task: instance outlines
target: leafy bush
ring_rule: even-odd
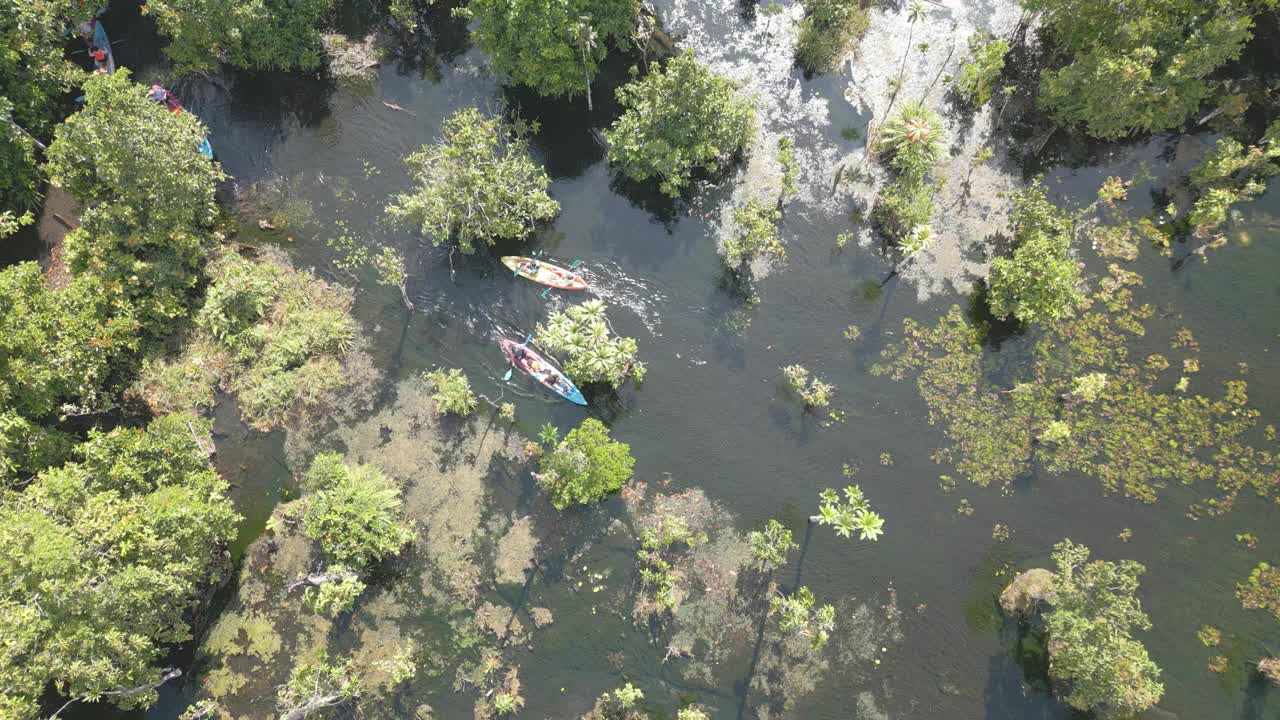
[[[1204,159],[1192,172],[1189,179],[1192,187],[1200,193],[1188,218],[1188,222],[1200,236],[1210,235],[1226,221],[1228,210],[1237,203],[1250,200],[1266,191],[1264,179],[1280,173],[1280,119],[1269,124],[1261,141],[1247,149],[1238,141],[1232,138],[1220,138]]]
[[[392,217],[420,225],[422,233],[438,246],[455,238],[464,253],[474,253],[477,243],[493,244],[500,238],[523,239],[531,232],[537,222],[552,219],[559,211],[559,204],[546,193],[549,179],[544,170],[532,161],[523,129],[496,118],[487,118],[473,107],[456,112],[445,121],[443,140],[425,147],[405,160],[416,186],[414,193],[399,195],[387,211]]]
[[[639,381],[643,379],[644,367],[637,359],[638,346],[633,338],[611,338],[605,314],[607,307],[603,302],[594,300],[553,313],[545,326],[539,324],[536,329],[537,342],[553,352],[562,352],[568,357],[564,370],[574,380],[581,383],[606,382],[617,389],[629,376]]]
[[[1071,707],[1090,712],[1101,718],[1125,718],[1134,716],[1157,703],[1164,692],[1159,682],[1160,670],[1150,659],[1143,645],[1130,636],[1130,628],[1150,629],[1151,625],[1137,598],[1138,578],[1146,569],[1132,560],[1115,563],[1097,560],[1089,562],[1089,549],[1066,540],[1055,546],[1053,558],[1058,568],[1055,585],[1056,598],[1052,608],[1045,616],[1050,656],[1049,674]]]
[[[657,524],[644,528],[640,534],[641,549],[637,553],[640,569],[641,586],[646,590],[653,590],[654,604],[659,610],[672,611],[676,609],[675,579],[672,574],[669,553],[675,545],[683,545],[690,548],[707,542],[706,532],[694,532],[689,528],[687,518],[680,516],[663,514],[659,518]]]
[[[799,547],[793,540],[791,531],[775,519],[770,519],[763,529],[750,531],[748,535],[748,542],[751,548],[752,555],[758,567],[761,571],[784,565],[789,552]]]
[[[587,84],[607,55],[609,43],[630,43],[640,5],[639,0],[569,0],[565,2],[547,2],[543,0],[470,0],[464,12],[478,22],[473,36],[476,44],[488,54],[496,70],[517,82],[530,86],[542,95],[575,95],[587,91]]]
[[[335,565],[326,569],[324,573],[340,578],[325,582],[318,587],[307,587],[304,594],[304,603],[314,612],[329,616],[333,616],[352,609],[357,598],[362,594],[366,587],[357,574],[344,565]]]
[[[871,217],[872,221],[885,236],[900,247],[919,251],[931,234],[930,222],[934,211],[934,198],[938,188],[931,183],[900,175],[883,188],[877,199]]]
[[[354,661],[350,657],[343,661],[332,661],[323,650],[316,658],[300,660],[292,669],[288,681],[280,686],[277,693],[277,705],[282,717],[304,717],[308,714],[302,708],[327,707],[348,701],[364,692],[364,683]]]
[[[902,248],[906,256],[913,256],[922,250],[933,236],[930,223],[934,210],[933,200],[938,188],[926,176],[943,155],[944,133],[940,117],[921,102],[913,102],[904,106],[900,112],[881,126],[878,146],[897,176],[883,188],[872,211],[871,220],[887,238]]]
[[[742,207],[735,210],[733,216],[734,234],[724,242],[724,264],[731,269],[739,269],[759,257],[781,258],[785,256],[785,250],[778,232],[777,224],[782,214],[774,207],[764,204],[757,200],[750,200]]]
[[[563,441],[540,457],[539,483],[549,494],[553,505],[561,511],[573,504],[590,504],[619,489],[631,478],[634,462],[627,444],[611,440],[607,427],[593,418],[588,418],[578,427],[570,431]]]
[[[796,49],[796,58],[804,68],[811,72],[828,72],[836,69],[839,62],[868,29],[870,20],[862,0],[801,0],[806,12],[800,23]]]
[[[1008,41],[992,39],[989,34],[978,32],[969,39],[969,55],[959,68],[959,73],[954,82],[954,88],[958,95],[973,106],[980,107],[990,101],[994,91],[994,84],[1004,70],[1005,58],[1010,48]]]
[[[1040,101],[1065,124],[1083,123],[1089,135],[1110,140],[1135,132],[1171,129],[1182,125],[1213,92],[1209,79],[1217,69],[1238,57],[1252,36],[1253,17],[1269,5],[1248,0],[1178,0],[1156,3],[1102,3],[1085,0],[1023,0],[1023,9],[1040,15],[1045,33],[1054,40],[1062,65],[1041,73]]]
[[[922,180],[935,163],[941,159],[944,151],[945,134],[940,117],[921,102],[917,101],[906,104],[896,116],[885,122],[880,131],[880,149],[888,157],[889,165],[903,176],[913,180]]]
[[[40,717],[40,700],[54,684],[66,696],[92,701],[106,700],[125,708],[145,707],[157,699],[153,688],[126,694],[104,694],[153,682],[172,645],[191,640],[190,607],[221,572],[219,560],[240,521],[226,495],[227,485],[210,466],[202,444],[209,442],[210,423],[188,415],[173,415],[154,420],[146,429],[90,430],[87,441],[75,449],[72,462],[42,471],[21,493],[0,492],[0,633],[8,650],[0,655],[0,703],[9,717],[24,720]]]
[[[1013,316],[1025,323],[1054,320],[1070,312],[1081,300],[1079,268],[1069,253],[1071,237],[1069,218],[1046,199],[1043,185],[1037,180],[1026,190],[1016,194],[1010,221],[1016,247],[1011,257],[997,258],[991,265],[989,277],[989,303],[991,311],[998,319]]]
[[[252,70],[310,70],[320,67],[323,58],[319,31],[334,7],[334,0],[149,0],[143,7],[144,12],[154,17],[160,32],[171,39],[165,51],[180,72],[208,72],[217,70],[220,62]]]
[[[693,172],[700,167],[715,173],[721,164],[745,148],[754,134],[754,100],[739,93],[732,81],[709,70],[697,60],[692,50],[671,58],[665,65],[618,89],[616,95],[625,112],[604,134],[609,144],[608,159],[626,176],[639,182],[659,177],[661,192],[673,197],[679,196],[687,187]]]
[[[467,378],[460,369],[438,369],[425,375],[433,387],[432,398],[438,412],[445,414],[453,413],[465,417],[474,412],[478,402]]]
[[[781,629],[785,632],[793,632],[809,638],[811,647],[816,652],[824,648],[835,625],[835,608],[829,604],[814,609],[816,600],[809,588],[802,586],[790,595],[784,595],[779,592],[770,598],[770,614],[778,616]]]
[[[379,469],[371,465],[347,465],[340,454],[328,453],[316,456],[303,481],[308,494],[303,523],[306,536],[319,542],[326,555],[337,563],[357,569],[366,568],[397,552],[414,537],[411,529],[399,520],[402,503],[398,486]]]

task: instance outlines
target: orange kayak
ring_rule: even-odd
[[[568,290],[585,290],[588,286],[585,280],[578,274],[568,269],[545,262],[519,256],[505,256],[501,258],[504,265],[518,275],[535,282],[559,289]]]

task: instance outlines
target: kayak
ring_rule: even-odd
[[[90,46],[100,48],[105,52],[105,59],[101,62],[94,60],[97,69],[109,75],[114,74],[116,67],[113,53],[111,49],[111,45],[102,22],[95,18],[92,22],[93,27]]]
[[[178,99],[166,89],[159,85],[152,85],[149,97],[155,102],[165,105],[174,115],[181,115],[185,110]],[[197,146],[197,150],[211,161],[213,158],[213,150],[207,135]]]
[[[506,267],[522,277],[554,288],[566,290],[585,290],[588,286],[584,279],[579,275],[567,269],[548,263],[519,256],[505,256],[500,259]],[[528,270],[536,262],[536,271]]]
[[[579,390],[566,376],[543,357],[527,345],[508,339],[501,339],[500,345],[509,362],[564,399],[585,407],[587,402]],[[539,365],[536,371],[531,366],[535,361]],[[522,357],[517,357],[517,350],[523,350]]]

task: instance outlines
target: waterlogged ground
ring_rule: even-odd
[[[359,716],[465,718],[516,669],[527,717],[578,718],[602,692],[633,681],[657,717],[671,717],[682,702],[701,702],[718,718],[1069,718],[1047,692],[1033,646],[998,615],[995,598],[1012,571],[1045,564],[1052,544],[1068,536],[1108,559],[1132,558],[1148,565],[1141,595],[1155,627],[1142,637],[1165,672],[1166,698],[1150,717],[1280,719],[1280,696],[1246,671],[1246,662],[1280,649],[1280,627],[1266,613],[1241,611],[1233,588],[1259,560],[1280,561],[1275,509],[1246,496],[1226,517],[1193,521],[1184,514],[1197,495],[1176,485],[1154,506],[1104,496],[1096,479],[1034,471],[1006,487],[942,489],[932,453],[947,442],[911,383],[870,375],[884,348],[899,339],[904,317],[930,324],[966,294],[989,260],[988,239],[1003,228],[1003,191],[1027,182],[990,110],[968,119],[949,111],[941,77],[959,61],[974,27],[1007,34],[1019,17],[1011,1],[930,4],[927,20],[912,27],[902,9],[878,8],[860,50],[838,73],[807,79],[791,63],[795,2],[778,17],[744,17],[738,0],[662,0],[656,10],[675,39],[758,95],[764,149],[790,134],[800,162],[800,190],[782,220],[788,256],[759,281],[754,306],[724,288],[716,247],[728,208],[777,181],[766,151],[678,205],[612,181],[596,136],[618,113],[608,93],[635,59],[621,57],[597,86],[596,109],[503,89],[447,10],[434,17],[419,50],[341,81],[307,76],[239,75],[181,81],[174,90],[211,126],[213,143],[235,183],[227,199],[243,218],[242,242],[281,244],[301,266],[357,288],[357,309],[378,378],[375,398],[293,432],[262,435],[244,429],[230,403],[218,409],[219,458],[247,518],[238,580],[225,592],[226,608],[181,662],[192,671],[146,717],[170,720],[194,697],[217,696],[236,717],[271,717],[274,691],[295,658],[323,644],[373,665],[410,646],[424,660],[420,677],[396,693],[371,695],[355,707]],[[469,258],[385,223],[382,207],[409,184],[400,160],[434,137],[447,114],[472,105],[495,111],[505,105],[542,124],[533,149],[550,174],[563,214],[528,245],[548,258],[580,259],[617,332],[636,337],[649,370],[645,383],[577,408],[555,402],[519,380],[505,385],[498,337],[523,333],[571,300],[513,280],[496,262],[514,243]],[[1280,195],[1273,191],[1232,220],[1231,245],[1180,265],[1147,246],[1130,266],[1147,279],[1137,297],[1156,306],[1155,326],[1188,326],[1201,344],[1197,385],[1207,394],[1247,363],[1250,400],[1270,423],[1280,409],[1275,268],[1280,266]],[[406,557],[375,578],[352,616],[335,623],[306,613],[283,584],[309,566],[315,549],[269,515],[298,491],[293,479],[316,452],[332,449],[381,466],[400,483],[419,537]],[[894,261],[865,227],[849,223],[885,179],[882,167],[863,156],[867,124],[883,117],[909,47],[898,103],[923,96],[944,111],[953,151],[932,250],[881,287]],[[606,420],[637,457],[635,486],[597,508],[558,514],[539,497],[520,445],[546,421],[567,429],[589,415]],[[1089,205],[1100,182],[1150,166],[1158,179],[1132,188],[1127,211],[1146,214],[1166,174],[1186,171],[1212,136],[1071,151],[1071,163],[1046,169],[1052,199],[1074,207]],[[677,508],[710,540],[676,559],[681,606],[667,623],[650,623],[636,581],[636,535],[663,508]],[[763,621],[761,604],[770,584],[804,586],[837,608],[837,632],[827,652],[816,656]],[[821,488],[857,481],[886,521],[886,536],[876,543],[850,541],[805,524]],[[514,427],[482,410],[472,423],[439,422],[417,376],[434,366],[461,367],[489,400],[517,403]],[[396,247],[409,258],[414,313],[405,311],[397,291],[333,268],[331,245],[342,234]],[[745,533],[771,517],[791,527],[804,548],[770,579],[742,570]],[[805,415],[779,386],[779,367],[799,361],[837,386],[836,417]],[[166,77],[146,44],[120,58],[146,82]],[[985,352],[1015,360],[1030,340],[1012,336]],[[998,155],[961,184],[976,148],[990,144]],[[1206,649],[1195,637],[1204,623],[1223,629],[1223,647]],[[1106,267],[1092,247],[1077,252],[1095,277]],[[1137,357],[1168,349],[1155,339],[1130,350]],[[859,240],[837,253],[832,238],[854,230]],[[1260,539],[1252,552],[1231,539],[1246,530]],[[1205,668],[1218,653],[1231,662],[1223,675]]]

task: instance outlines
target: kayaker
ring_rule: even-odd
[[[90,48],[90,54],[98,70],[104,70],[106,66],[108,54],[106,50],[96,46]]]
[[[149,94],[149,98],[154,102],[165,105],[169,110],[175,114],[181,114],[182,108],[176,97],[166,89],[158,85],[152,85]]]
[[[541,264],[535,259],[531,259],[523,264],[523,268],[526,273],[533,275],[537,274]]]

